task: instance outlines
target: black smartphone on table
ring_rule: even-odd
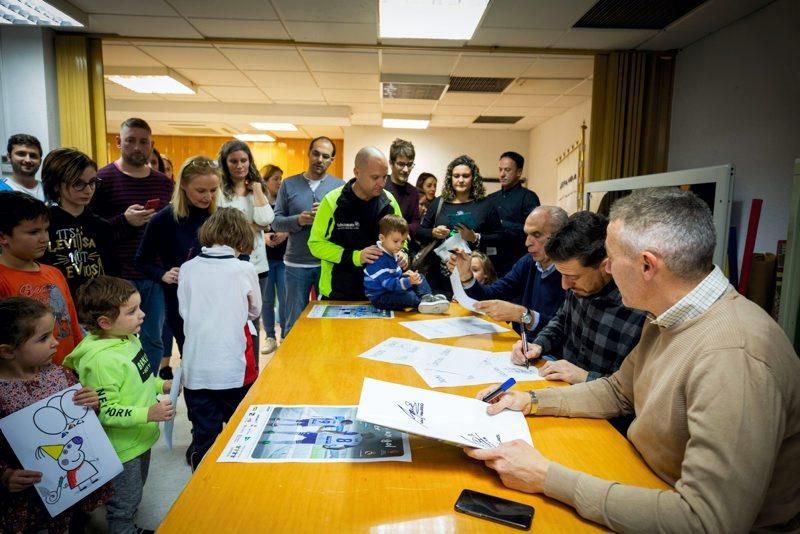
[[[535,510],[532,506],[467,489],[464,488],[455,505],[455,510],[466,514],[485,519],[523,530],[530,530]]]

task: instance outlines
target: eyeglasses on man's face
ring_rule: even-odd
[[[395,161],[393,163],[396,168],[400,170],[404,168],[406,168],[410,171],[415,167],[415,163],[412,161]]]

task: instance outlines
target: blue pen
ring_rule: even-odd
[[[545,355],[541,358],[545,361],[556,361],[558,358],[554,356],[550,355]]]
[[[491,392],[482,399],[485,402],[489,402],[491,401],[501,394],[505,392],[515,384],[516,382],[514,378],[510,378],[502,384],[497,388]]]

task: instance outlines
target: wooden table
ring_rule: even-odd
[[[413,462],[343,463],[224,464],[215,462],[249,404],[302,404],[357,405],[364,376],[419,387],[427,386],[412,367],[356,358],[360,354],[390,336],[423,339],[399,324],[398,320],[435,318],[414,313],[399,313],[395,320],[300,319],[295,326],[172,507],[158,532],[162,533],[233,532],[367,532],[379,534],[401,532],[511,532],[510,528],[454,512],[453,506],[462,489],[467,488],[533,505],[536,509],[532,532],[569,532],[601,530],[600,526],[582,519],[573,509],[540,495],[531,495],[504,488],[497,475],[482,464],[467,457],[460,448],[423,438],[411,437]],[[651,488],[668,487],[648,469],[634,448],[604,420],[539,417],[527,419],[535,445],[547,457],[562,464],[604,478]],[[434,340],[442,344],[495,351],[508,350],[517,336],[513,332]],[[437,389],[451,393],[473,396],[482,386]],[[540,380],[519,385],[524,388],[553,386]],[[450,317],[467,314],[458,304],[451,305]]]

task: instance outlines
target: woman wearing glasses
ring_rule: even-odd
[[[269,266],[265,248],[264,231],[274,220],[274,213],[265,193],[264,183],[257,169],[249,146],[244,142],[237,140],[227,141],[221,148],[218,160],[222,175],[222,185],[218,198],[219,207],[233,207],[242,212],[254,231],[254,247],[249,259],[258,274],[262,297],[266,288]],[[256,330],[254,337],[254,353],[259,355],[259,337],[257,333],[260,317],[253,320]]]
[[[194,156],[185,162],[179,173],[179,179],[174,190],[170,205],[156,213],[147,226],[135,257],[135,264],[148,278],[161,282],[165,297],[166,321],[182,353],[185,338],[183,330],[183,323],[178,310],[177,289],[181,265],[201,252],[201,247],[198,238],[198,230],[217,208],[217,194],[220,184],[220,172],[217,162],[202,156]],[[163,369],[168,364],[168,358],[160,363]]]
[[[463,154],[451,162],[447,169],[441,196],[434,199],[431,203],[417,233],[417,237],[423,245],[434,243],[433,249],[449,237],[458,234],[468,243],[471,249],[485,251],[487,246],[495,246],[502,231],[500,220],[491,202],[487,200],[479,168],[473,159]],[[434,292],[452,296],[448,270],[446,264],[431,248],[422,261],[428,281]]]
[[[114,255],[109,253],[117,238],[128,234],[134,226],[141,226],[140,218],[129,217],[136,207],[141,211],[141,206],[128,207],[124,218],[120,218],[113,224],[95,214],[88,206],[96,190],[97,180],[97,165],[88,155],[68,147],[51,151],[45,159],[42,168],[42,181],[46,196],[51,203],[49,208],[50,224],[50,244],[42,262],[56,267],[62,272],[67,280],[71,292],[74,298],[78,288],[89,279],[105,274],[118,275],[118,269],[114,263]]]

